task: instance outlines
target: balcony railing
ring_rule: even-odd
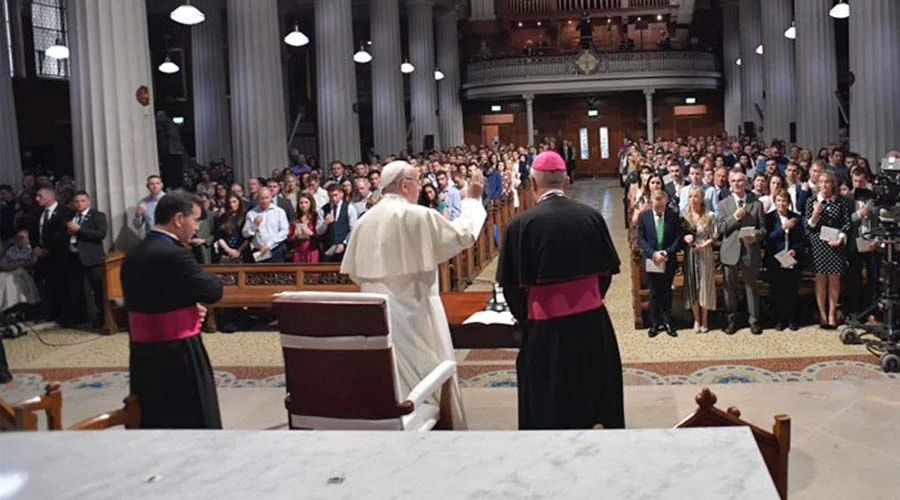
[[[649,9],[670,7],[670,0],[505,0],[500,11],[513,15],[544,14],[551,14],[563,12],[602,11],[630,9]]]
[[[517,79],[546,76],[560,76],[567,75],[578,76],[605,73],[688,71],[717,71],[715,54],[703,52],[629,52],[625,53],[598,53],[599,62],[587,72],[578,68],[576,61],[579,55],[548,56],[544,57],[525,57],[484,61],[468,64],[466,83],[497,80]]]

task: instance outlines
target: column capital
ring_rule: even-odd
[[[434,0],[406,0],[407,7],[412,7],[433,6],[434,4]]]
[[[529,94],[523,94],[522,97],[525,101],[530,102],[531,102],[534,100],[535,96],[535,94],[531,93]]]
[[[461,12],[461,8],[458,4],[451,7],[442,8],[435,11],[435,20],[437,23],[448,22],[458,22],[460,17]]]
[[[651,88],[646,88],[642,90],[646,98],[652,98],[655,92],[655,89]]]

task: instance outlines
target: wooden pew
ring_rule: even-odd
[[[774,416],[774,423],[772,433],[740,419],[741,413],[736,407],[730,407],[725,411],[716,408],[717,397],[707,388],[703,388],[701,392],[694,398],[699,408],[675,426],[677,428],[731,426],[745,426],[749,427],[754,437],[777,490],[782,500],[788,499],[788,459],[790,450],[791,430],[791,421],[789,416],[781,414]]]
[[[81,421],[71,426],[66,430],[104,430],[113,427],[122,426],[126,429],[139,429],[141,420],[140,405],[136,395],[129,395],[123,401],[124,407],[120,409],[98,415]]]
[[[38,421],[37,412],[42,410],[46,412],[48,430],[62,430],[62,424],[61,412],[62,406],[62,397],[59,382],[51,382],[46,385],[44,394],[13,405],[0,398],[0,431],[18,430],[31,431],[38,431]]]

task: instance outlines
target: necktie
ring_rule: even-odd
[[[43,244],[43,229],[50,217],[50,210],[46,208],[41,218],[39,229],[39,239],[42,246]]]
[[[338,218],[337,205],[332,204],[332,214],[335,222]]]
[[[81,213],[79,213],[77,217],[77,224],[80,226],[83,222],[83,214]]]
[[[738,206],[739,208],[743,208],[744,206],[744,200],[738,200]]]
[[[656,222],[656,227],[658,248],[660,251],[663,247],[664,233],[663,228],[664,230],[664,219],[662,216],[658,216]]]

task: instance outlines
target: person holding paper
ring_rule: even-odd
[[[667,206],[668,196],[664,190],[656,190],[651,195],[651,209],[642,213],[638,219],[636,240],[646,266],[647,276],[650,291],[649,304],[651,327],[648,332],[650,338],[656,337],[661,329],[665,328],[669,336],[677,338],[677,332],[670,322],[672,299],[672,283],[677,267],[676,255],[682,244],[683,232],[681,220],[678,214]]]
[[[523,337],[516,364],[519,429],[589,429],[599,423],[605,428],[623,428],[625,424],[621,359],[613,325],[603,301],[614,275],[619,273],[620,262],[603,216],[595,209],[567,198],[564,192],[567,182],[565,161],[553,151],[545,151],[533,159],[531,190],[538,204],[510,220],[501,248],[496,279],[502,287],[508,307],[520,325]]]
[[[350,234],[340,272],[346,274],[365,292],[387,294],[390,313],[390,327],[397,359],[399,393],[406,394],[443,361],[455,359],[449,327],[438,289],[438,265],[474,244],[487,216],[481,202],[483,186],[473,179],[469,186],[467,198],[462,201],[460,216],[451,222],[438,211],[417,205],[420,189],[420,171],[404,161],[394,161],[385,166],[380,177],[384,195],[380,202],[368,210]],[[457,379],[454,375],[450,397],[453,429],[460,430],[467,427]]]
[[[791,196],[786,190],[779,190],[774,195],[775,211],[766,214],[766,225],[768,232],[765,242],[765,263],[770,285],[770,294],[776,331],[782,331],[786,327],[793,331],[798,330],[798,290],[801,278],[802,260],[805,249],[803,225],[799,214],[791,211],[790,207],[792,203]]]
[[[874,239],[867,237],[877,225],[877,208],[874,202],[876,195],[868,186],[868,172],[866,168],[857,166],[851,170],[852,190],[848,197],[852,201],[854,210],[851,215],[851,228],[848,235],[847,246],[849,265],[846,288],[853,291],[846,298],[848,312],[857,315],[861,314],[872,306],[877,296],[879,281],[881,258],[877,249],[878,245]],[[867,277],[864,285],[862,278],[863,269]]]
[[[708,311],[717,309],[717,293],[715,281],[715,259],[712,246],[716,239],[716,230],[714,218],[705,205],[705,190],[701,187],[692,187],[685,198],[688,202],[685,207],[683,217],[685,250],[684,271],[684,297],[685,307],[693,312],[695,333],[708,333]]]
[[[286,212],[272,203],[273,197],[270,189],[265,187],[258,190],[258,204],[252,209],[247,212],[245,223],[242,230],[244,237],[252,238],[251,247],[254,262],[264,262],[279,263],[284,262],[285,245],[289,232],[289,227]]]
[[[838,326],[837,309],[841,285],[841,275],[847,271],[846,244],[851,225],[851,213],[853,209],[850,201],[837,195],[837,185],[834,175],[829,172],[824,172],[818,176],[818,193],[808,200],[804,212],[804,220],[807,227],[807,234],[812,252],[811,270],[815,273],[815,293],[820,316],[820,328],[833,331]]]
[[[720,254],[720,261],[724,268],[726,310],[728,311],[728,324],[723,331],[730,336],[737,332],[737,288],[738,274],[742,275],[747,301],[751,334],[760,335],[763,331],[759,322],[760,316],[760,304],[757,285],[761,260],[760,250],[762,242],[766,235],[765,216],[762,206],[752,193],[747,192],[747,177],[740,168],[731,171],[729,176],[730,194],[719,203],[716,215],[717,230],[722,239]]]
[[[179,192],[161,197],[155,211],[155,225],[142,242],[126,254],[121,268],[121,283],[129,321],[130,350],[129,369],[131,394],[138,396],[141,409],[141,427],[147,429],[206,428],[220,430],[222,426],[213,371],[200,335],[200,329],[207,310],[202,304],[212,304],[222,299],[223,285],[219,278],[204,271],[186,247],[196,231],[197,220],[202,217],[201,199],[186,193]]]

